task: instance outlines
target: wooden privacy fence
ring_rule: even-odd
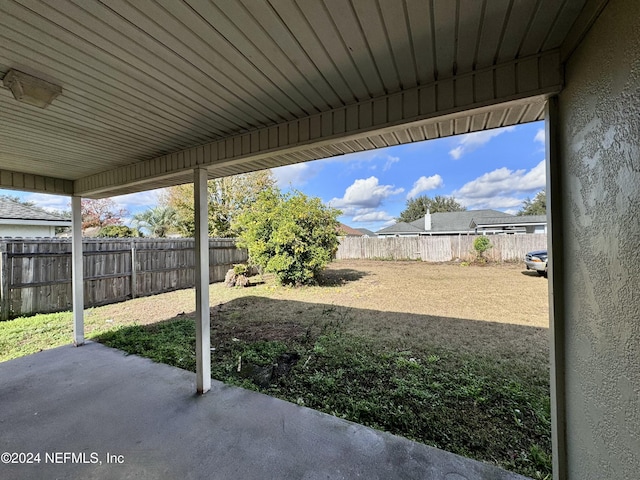
[[[464,261],[469,261],[474,259],[476,255],[473,244],[476,235],[456,235],[452,236],[390,237],[343,237],[336,255],[336,259],[353,259],[418,260],[429,262],[442,262],[457,259]],[[526,253],[530,251],[547,248],[547,234],[518,234],[516,235],[489,235],[492,247],[483,256],[493,261],[523,261]]]
[[[83,239],[84,290],[85,308],[194,286],[195,256],[193,239],[102,239]],[[72,306],[71,272],[71,239],[39,239],[0,239],[0,319],[8,319],[16,316],[67,310]],[[223,280],[227,271],[233,264],[247,262],[247,251],[236,248],[234,239],[209,239],[210,267],[209,273],[210,283]]]

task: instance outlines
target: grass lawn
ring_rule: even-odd
[[[297,289],[277,286],[269,276],[254,278],[254,287],[230,290],[217,283],[210,287],[212,307],[212,377],[223,381],[249,388],[466,456],[490,462],[537,479],[551,478],[548,346],[547,280],[525,272],[521,265],[462,266],[450,264],[436,265],[413,262],[342,261],[333,263],[323,277],[322,286]],[[193,318],[193,291],[178,291],[86,311],[86,336],[120,349],[189,370],[195,370],[195,332]],[[22,318],[0,323],[0,361],[70,342],[71,314],[65,313]]]

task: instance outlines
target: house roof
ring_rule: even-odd
[[[523,216],[495,217],[478,217],[474,216],[469,226],[472,229],[479,227],[493,226],[516,225],[524,226],[525,225],[543,225],[547,223],[546,215],[527,215]]]
[[[375,236],[376,234],[376,233],[368,229],[364,228],[356,228],[356,230],[360,232],[362,235],[367,236]]]
[[[399,222],[395,224],[380,230],[375,234],[379,235],[404,234],[411,233],[415,234],[424,233],[424,229],[419,228],[414,225],[404,222]]]
[[[338,235],[353,236],[363,236],[363,235],[360,231],[342,223],[340,223],[338,227]]]
[[[20,223],[28,223],[32,221],[43,222],[49,222],[53,225],[71,225],[71,221],[59,215],[51,213],[33,206],[26,205],[8,198],[0,197],[0,221],[5,220],[1,223],[9,223],[13,220]]]
[[[470,223],[472,219],[495,218],[500,218],[511,219],[515,216],[506,213],[490,209],[485,209],[481,210],[473,210],[457,212],[440,212],[431,214],[431,229],[427,232],[436,232],[440,233],[449,232],[467,232],[470,228]],[[424,217],[410,223],[411,225],[421,229],[425,233],[425,221]]]

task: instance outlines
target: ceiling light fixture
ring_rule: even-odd
[[[62,91],[61,87],[19,71],[11,69],[6,74],[3,80],[4,86],[10,89],[16,100],[41,108],[46,108]]]

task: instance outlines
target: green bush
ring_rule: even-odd
[[[236,275],[246,275],[248,271],[248,266],[245,264],[234,264],[233,266],[233,270]]]
[[[488,237],[483,235],[484,236],[479,236],[474,240],[473,245],[477,253],[478,260],[484,260],[484,252],[485,252],[492,247],[491,243]]]
[[[303,285],[316,283],[316,277],[333,258],[339,244],[337,216],[342,212],[326,206],[317,198],[310,198],[300,192],[287,194],[271,191],[263,191],[254,204],[239,215],[235,222],[234,227],[239,233],[238,247],[247,248],[251,263],[263,268],[265,272],[274,273],[281,284],[288,285]]]
[[[132,228],[127,226],[121,225],[110,225],[101,228],[98,233],[96,237],[107,238],[120,238],[139,237],[143,236],[141,232],[136,228]]]

